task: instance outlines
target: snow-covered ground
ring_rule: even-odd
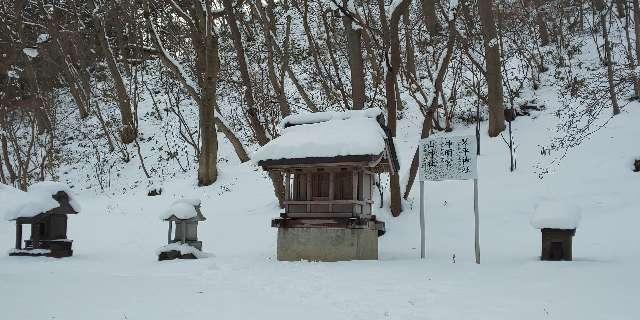
[[[552,107],[534,117],[520,117],[513,123],[518,143],[518,170],[510,174],[507,149],[500,139],[487,139],[484,127],[479,165],[482,265],[475,265],[473,251],[473,184],[468,181],[427,183],[427,260],[419,260],[418,196],[416,184],[400,218],[392,218],[386,209],[376,209],[376,215],[387,223],[387,234],[380,239],[380,260],[330,263],[276,261],[276,230],[270,227],[270,220],[279,214],[267,175],[253,164],[238,164],[236,160],[220,163],[220,180],[212,187],[196,188],[193,171],[164,183],[162,196],[148,197],[144,185],[122,194],[91,189],[77,192],[83,212],[70,218],[69,237],[74,240],[74,256],[65,259],[0,256],[0,319],[298,319],[640,319],[640,309],[635,305],[640,297],[640,240],[636,232],[640,223],[640,174],[632,172],[632,160],[640,156],[640,112],[634,103],[581,146],[571,151],[559,165],[540,180],[536,167],[548,159],[540,155],[540,146],[548,143],[555,124]],[[157,218],[173,201],[182,198],[202,198],[202,212],[208,219],[200,224],[199,233],[207,259],[158,262],[155,250],[166,243],[167,224]],[[574,239],[574,262],[539,262],[541,234],[529,224],[536,204],[552,201],[580,208],[583,217]],[[407,111],[397,140],[401,164],[406,171],[416,141],[421,118]],[[9,250],[14,244],[14,224],[3,221],[0,225],[0,245]],[[222,139],[221,152],[226,159],[235,159],[231,146]],[[472,133],[473,128],[461,128],[460,133]],[[84,179],[81,173],[66,179]]]

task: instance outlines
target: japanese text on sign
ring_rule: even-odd
[[[436,136],[421,140],[419,148],[420,154],[420,181],[426,181],[457,180],[477,179],[476,138],[473,136]]]

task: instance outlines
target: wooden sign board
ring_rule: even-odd
[[[477,179],[477,160],[476,149],[477,151],[476,138],[473,136],[432,136],[421,140],[419,147],[420,154],[419,175],[420,181],[466,180],[473,179]]]
[[[474,204],[475,226],[475,255],[476,263],[480,264],[479,223],[478,194],[477,153],[477,141],[475,136],[433,136],[421,140],[419,145],[420,161],[419,165],[420,193],[420,220],[421,242],[421,258],[424,259],[426,255],[424,188],[425,181],[462,180],[474,179]]]

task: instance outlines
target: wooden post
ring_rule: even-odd
[[[335,184],[335,173],[334,171],[330,171],[329,180],[329,200],[332,201],[334,200]],[[333,211],[333,205],[331,202],[328,206],[329,208],[329,212],[332,213]]]
[[[291,199],[290,188],[291,190],[291,174],[288,172],[286,172],[285,175],[285,200],[287,201]]]
[[[289,207],[288,203],[291,199],[291,173],[289,172],[285,172],[285,202],[284,204],[285,214],[289,212]]]
[[[172,222],[170,219],[169,221],[168,238],[168,244],[172,243],[171,242],[172,228]]]
[[[356,216],[355,211],[355,207],[358,205],[354,203],[356,202],[354,201],[358,200],[358,175],[357,170],[353,169],[355,170],[352,173],[352,200],[354,200],[353,208],[352,210],[354,218]],[[361,207],[361,211],[362,213],[362,209]]]
[[[22,224],[16,221],[16,239],[15,248],[19,250],[23,249],[22,248]]]
[[[424,259],[426,256],[426,246],[425,239],[426,241],[425,231],[425,225],[424,202],[424,181],[420,179],[419,183],[420,187],[420,228],[421,250],[421,259]]]
[[[182,221],[181,220],[182,226],[182,244],[185,244],[186,242],[186,232],[187,234],[186,226],[186,222]]]
[[[306,197],[307,201],[311,201],[312,199],[312,175],[311,171],[309,171],[305,174],[306,182]],[[309,202],[306,207],[307,214],[311,212],[311,205]]]
[[[474,202],[475,224],[475,255],[476,263],[480,265],[480,255],[479,232],[479,216],[478,195],[478,178],[474,179]]]
[[[40,224],[38,223],[34,224],[32,224],[32,232],[31,236],[32,244],[33,249],[38,249],[39,247],[39,242]],[[34,235],[34,230],[36,231]],[[35,229],[34,227],[35,225]]]

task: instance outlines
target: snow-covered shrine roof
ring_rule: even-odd
[[[32,218],[40,214],[59,207],[63,205],[52,197],[62,190],[68,197],[69,203],[74,212],[67,213],[76,213],[80,212],[81,208],[70,188],[65,184],[52,181],[44,181],[35,183],[28,187],[27,193],[9,186],[0,184],[0,201],[3,205],[0,209],[4,214],[5,219],[11,221],[20,218]]]
[[[581,219],[581,215],[579,207],[561,202],[557,202],[544,202],[537,205],[531,218],[530,222],[533,227],[537,229],[551,228],[552,229],[565,229],[569,230],[577,228]]]
[[[194,219],[199,221],[206,220],[206,219],[201,213],[199,208],[201,203],[200,199],[179,199],[181,200],[174,201],[168,209],[160,215],[160,219],[165,220],[185,220]]]
[[[366,161],[373,161],[383,156],[387,147],[388,137],[378,118],[381,114],[381,109],[366,109],[341,112],[324,112],[290,115],[281,121],[282,134],[253,154],[252,160],[260,165],[272,164],[281,160],[294,160],[298,163],[308,163],[325,162],[332,158],[343,159],[354,156]]]

